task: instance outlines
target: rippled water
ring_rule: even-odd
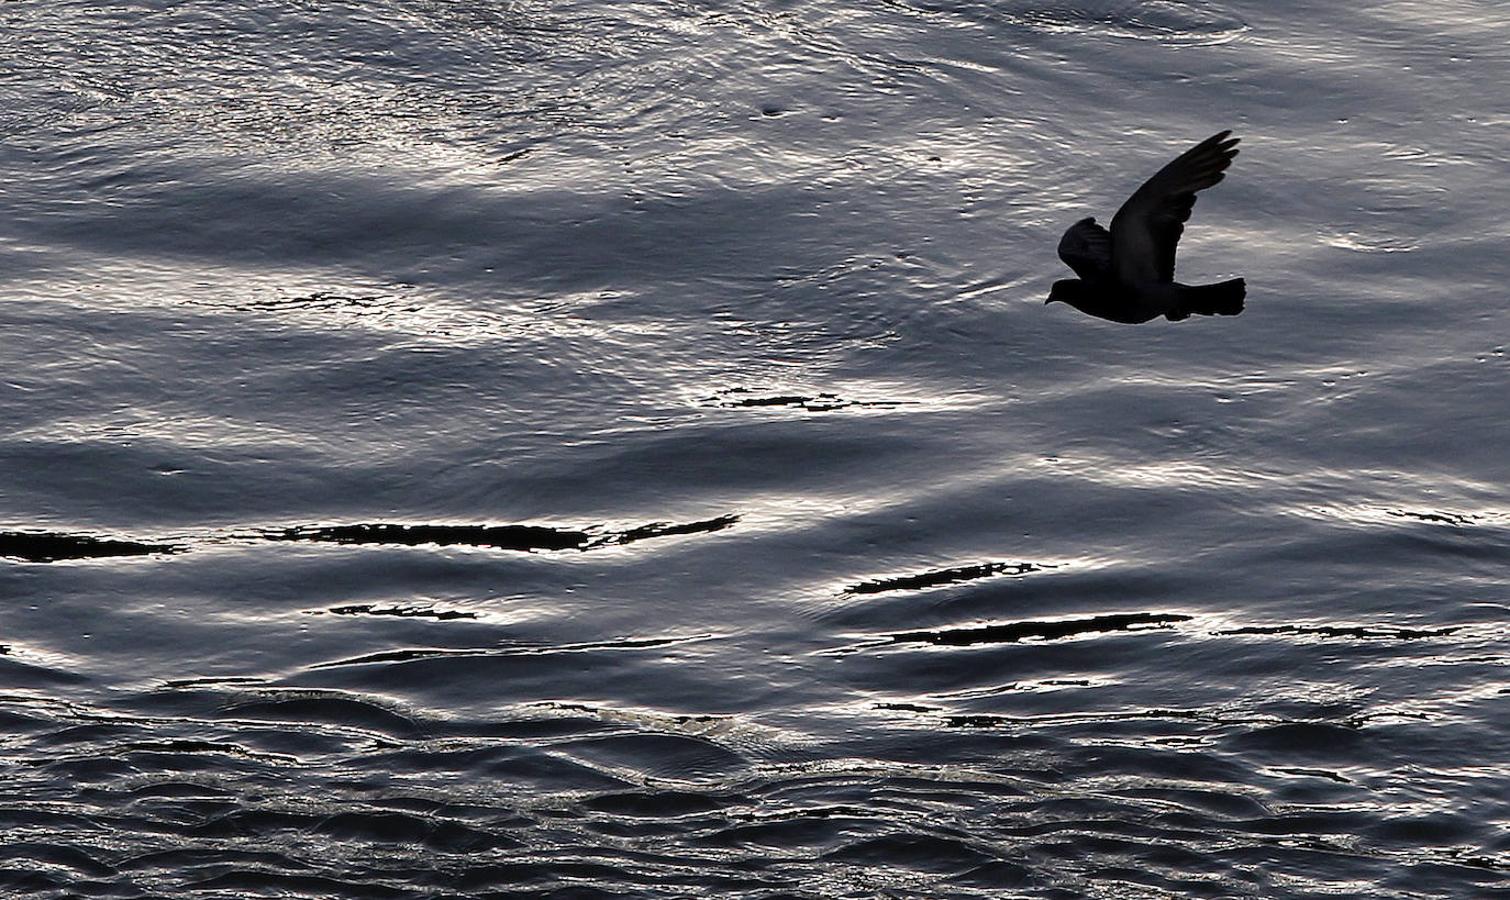
[[[0,885],[7,896],[1462,897],[1509,890],[1510,466],[1507,395],[1510,9],[1490,2],[1258,3],[978,0],[651,2],[88,2],[25,0],[0,5],[0,364],[0,723]],[[1127,192],[1176,151],[1224,127],[1245,137],[1232,176],[1202,198],[1180,254],[1186,281],[1247,277],[1249,310],[1239,318],[1124,328],[1044,305],[1060,230],[1083,214],[1107,218]]]

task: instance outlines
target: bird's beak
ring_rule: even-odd
[[[1055,298],[1049,297],[1044,301],[1044,305],[1047,305],[1053,302],[1055,302]]]

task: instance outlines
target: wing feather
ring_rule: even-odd
[[[1112,235],[1092,218],[1087,218],[1073,224],[1065,233],[1058,246],[1058,255],[1082,280],[1100,280],[1110,272],[1112,264]]]
[[[1128,283],[1149,282],[1172,282],[1174,275],[1176,247],[1195,204],[1197,192],[1219,183],[1238,152],[1239,139],[1229,137],[1231,131],[1223,131],[1194,146],[1166,165],[1128,198],[1111,221],[1112,267],[1118,279]]]

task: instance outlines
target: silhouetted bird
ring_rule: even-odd
[[[1186,286],[1173,281],[1176,247],[1196,200],[1196,192],[1219,183],[1236,155],[1238,140],[1225,131],[1206,139],[1172,161],[1135,191],[1112,218],[1110,232],[1088,217],[1068,228],[1058,247],[1058,255],[1080,278],[1055,281],[1045,304],[1061,300],[1090,315],[1121,323],[1138,324],[1162,315],[1173,322],[1192,315],[1238,315],[1243,309],[1245,282],[1240,278],[1210,285]]]

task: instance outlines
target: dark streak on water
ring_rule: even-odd
[[[336,615],[354,615],[391,616],[411,618],[429,618],[439,621],[463,619],[477,619],[477,614],[452,610],[441,610],[404,606],[381,607],[371,604],[356,604],[354,605],[334,607],[324,611]]]
[[[1023,575],[1044,570],[1051,567],[1027,563],[994,562],[948,568],[914,575],[876,579],[859,583],[846,589],[851,594],[871,594],[899,590],[918,590],[1000,575]]]
[[[680,524],[657,522],[619,532],[604,533],[539,526],[508,525],[501,526],[400,524],[359,524],[336,526],[303,526],[263,532],[262,537],[274,541],[304,541],[349,544],[462,546],[521,551],[578,549],[582,550],[655,538],[714,532],[729,528],[739,521],[739,516],[722,516],[714,519]]]
[[[1227,630],[1218,633],[1224,635],[1308,635],[1329,638],[1414,640],[1448,636],[1459,630],[1454,627],[1435,629],[1385,628],[1356,626],[1350,627],[1278,625],[1274,626],[1254,626]]]
[[[0,532],[0,556],[31,562],[54,562],[58,561],[174,553],[184,548],[169,544],[158,544],[77,534],[26,532]]]
[[[1011,643],[1032,639],[1053,640],[1095,633],[1142,630],[1142,626],[1162,627],[1178,622],[1188,621],[1193,617],[1177,614],[1134,613],[1099,616],[1090,618],[1048,622],[1044,621],[1015,622],[975,627],[899,633],[891,636],[894,642],[922,642],[946,646],[968,646],[980,644]]]
[[[800,409],[809,412],[827,412],[853,408],[889,409],[904,405],[905,401],[862,401],[843,398],[834,393],[820,392],[813,395],[784,394],[747,396],[751,391],[745,388],[732,388],[720,392],[717,396],[707,398],[704,402],[718,407],[735,409],[740,408],[780,407]]]
[[[591,538],[587,532],[536,526],[509,525],[505,526],[370,524],[354,524],[337,526],[303,526],[262,533],[266,539],[276,541],[304,541],[349,544],[468,546],[520,551],[545,550],[583,549]]]

